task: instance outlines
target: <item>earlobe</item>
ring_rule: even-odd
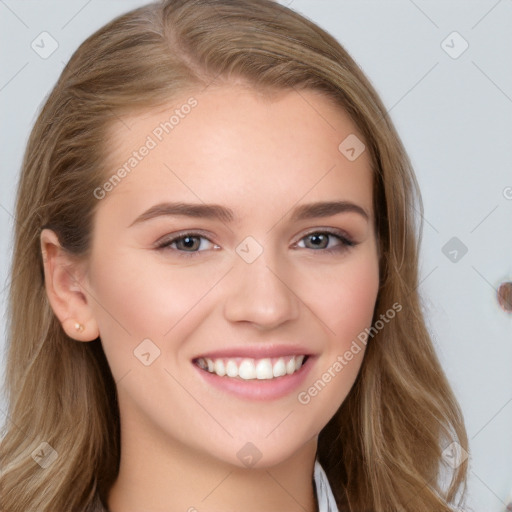
[[[49,229],[43,229],[40,236],[40,241],[44,270],[44,278],[46,293],[52,308],[62,327],[68,336],[78,341],[91,341],[99,337],[99,330],[90,305],[87,291],[80,281],[82,276],[84,263],[63,249],[55,232]]]

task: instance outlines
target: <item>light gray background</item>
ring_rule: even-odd
[[[313,20],[334,35],[346,47],[375,85],[399,130],[417,173],[425,206],[421,264],[421,294],[424,299],[428,324],[444,367],[464,411],[470,442],[470,507],[479,512],[503,511],[511,498],[512,473],[512,316],[499,309],[495,291],[502,281],[512,280],[512,147],[511,140],[512,94],[512,0],[434,1],[288,0],[282,1]],[[72,53],[85,38],[115,16],[146,2],[135,0],[26,1],[0,0],[1,73],[0,78],[1,131],[0,178],[0,299],[4,313],[9,272],[15,188],[25,145],[40,106]],[[44,60],[31,47],[32,40],[38,41],[45,30],[59,43],[56,51]],[[452,237],[457,237],[469,250],[454,263],[441,250]],[[0,422],[7,421],[5,401],[0,400]],[[5,348],[5,315],[0,350]],[[466,41],[469,47],[458,57]],[[463,38],[448,35],[455,31]],[[4,370],[3,354],[0,371]]]

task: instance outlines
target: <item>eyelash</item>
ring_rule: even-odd
[[[299,241],[299,242],[308,237],[314,235],[327,235],[338,239],[342,243],[329,249],[318,249],[304,248],[311,251],[331,254],[343,252],[349,250],[358,244],[348,237],[343,232],[336,230],[329,230],[325,229],[323,230],[311,231],[303,236]],[[156,249],[163,251],[174,251],[178,253],[180,257],[197,257],[202,251],[185,251],[177,249],[172,249],[170,246],[175,243],[186,238],[202,238],[207,240],[211,243],[213,243],[209,238],[198,232],[187,232],[165,240],[162,242],[156,244]]]

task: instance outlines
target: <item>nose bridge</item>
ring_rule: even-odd
[[[274,327],[288,320],[296,318],[299,312],[299,302],[292,290],[291,283],[286,282],[290,279],[290,272],[285,271],[278,254],[267,247],[257,247],[252,240],[246,240],[238,246],[233,272],[231,273],[225,305],[225,317],[231,321],[246,321],[266,327]]]

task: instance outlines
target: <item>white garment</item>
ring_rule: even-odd
[[[329,483],[326,474],[317,459],[314,468],[314,479],[316,486],[318,505],[318,512],[339,512]]]

